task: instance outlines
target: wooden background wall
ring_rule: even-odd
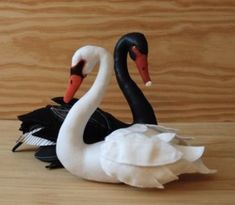
[[[123,34],[133,31],[144,32],[148,39],[150,48],[149,59],[149,67],[154,85],[150,88],[144,88],[133,63],[129,63],[132,76],[139,84],[154,107],[160,122],[191,121],[235,121],[235,0],[137,0],[121,1],[115,0],[111,1],[85,0],[74,1],[70,0],[55,0],[51,1],[45,0],[12,0],[0,2],[0,119],[15,119],[17,115],[50,103],[50,97],[63,95],[66,86],[71,57],[76,48],[86,44],[95,44],[105,46],[111,53],[118,38]],[[101,107],[129,122],[130,118],[128,109],[114,79]],[[83,85],[81,94],[88,88],[95,76],[94,72]]]

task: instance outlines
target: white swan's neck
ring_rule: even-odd
[[[64,166],[71,171],[74,168],[68,167],[72,164],[76,164],[77,169],[73,172],[77,172],[79,168],[81,170],[85,159],[84,155],[86,150],[90,145],[86,145],[83,141],[83,135],[85,127],[90,117],[96,109],[100,103],[105,93],[107,86],[110,81],[113,69],[113,61],[112,57],[105,49],[99,48],[100,49],[95,49],[93,54],[98,55],[100,64],[98,73],[95,81],[92,86],[86,94],[76,103],[74,105],[69,112],[60,130],[58,137],[56,150],[59,159]]]

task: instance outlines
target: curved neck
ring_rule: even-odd
[[[100,103],[105,93],[107,85],[109,84],[111,78],[113,65],[112,56],[108,53],[101,50],[98,54],[100,59],[100,64],[98,73],[95,81],[92,86],[89,90],[80,100],[75,103],[69,112],[64,121],[61,127],[58,138],[57,143],[57,153],[58,157],[63,165],[67,168],[72,164],[70,160],[75,160],[77,164],[81,164],[83,160],[84,151],[86,150],[87,146],[83,141],[83,135],[85,127],[90,117],[93,113]]]
[[[155,124],[157,124],[157,121],[155,116],[154,111],[151,105],[145,97],[141,90],[139,88],[136,84],[131,78],[128,71],[127,64],[128,44],[127,40],[123,39],[122,40],[118,42],[115,48],[114,53],[114,67],[116,75],[116,78],[120,88],[122,91],[130,107],[132,113],[133,119],[133,123]]]

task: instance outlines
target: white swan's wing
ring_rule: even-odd
[[[178,179],[178,175],[185,173],[202,173],[207,174],[216,172],[207,168],[200,159],[204,151],[204,147],[199,147],[177,144],[179,143],[174,143],[177,139],[175,132],[164,132],[158,131],[154,132],[150,129],[157,127],[155,125],[150,128],[147,124],[148,129],[139,129],[139,132],[135,132],[136,130],[134,126],[134,131],[130,132],[126,129],[121,131],[122,132],[115,131],[115,135],[111,134],[108,138],[102,145],[101,150],[101,155],[100,159],[101,165],[106,174],[115,178],[124,183],[138,187],[151,187],[164,188],[162,184]]]
[[[172,145],[161,140],[155,137],[153,138],[149,138],[144,135],[140,133],[132,133],[124,136],[119,136],[118,140],[115,136],[113,139],[109,138],[109,140],[105,141],[102,146],[101,152],[101,156],[106,159],[119,163],[123,164],[127,164],[137,166],[148,166],[146,167],[155,166],[159,166],[168,164],[173,163],[180,159],[182,157],[182,153],[176,149]],[[171,133],[168,134],[171,135]]]
[[[186,174],[195,173],[208,174],[212,174],[217,172],[216,170],[207,168],[204,163],[203,163],[201,159],[196,159],[198,160],[191,162],[183,159],[174,164],[170,164],[166,166],[169,169],[176,175]]]
[[[123,164],[116,163],[106,159],[102,158],[101,160],[101,164],[104,171],[110,176],[119,180],[119,181],[132,186],[143,188],[160,188],[160,189],[164,188],[163,184],[167,183],[174,180],[177,180],[178,178],[171,170],[166,167],[162,166],[158,167],[157,169],[153,167],[142,167],[140,168],[136,166],[134,166]]]
[[[159,134],[158,134],[152,137],[154,141],[154,139],[160,139],[162,141],[166,142],[170,142],[175,138],[176,134],[174,133],[161,133]]]
[[[193,162],[199,159],[200,159],[204,152],[205,148],[202,146],[186,146],[178,145],[174,145],[174,147],[182,153],[182,159],[184,159],[188,161]]]
[[[148,127],[146,125],[142,124],[135,124],[131,126],[130,126],[127,128],[122,128],[114,131],[105,138],[106,141],[117,139],[118,141],[120,138],[121,137],[126,136],[132,133],[145,133],[147,131]]]
[[[137,187],[154,188],[152,187],[160,188],[164,188],[163,184],[173,181],[178,179],[178,175],[188,173],[194,173],[211,174],[216,173],[216,170],[212,170],[207,168],[204,164],[201,159],[191,162],[181,159],[175,163],[164,166],[152,167],[142,167],[134,166],[123,164],[116,163],[112,161],[102,158],[101,163],[103,169],[108,175],[113,177],[126,184]]]
[[[197,170],[197,172],[204,174],[213,174],[217,172],[217,170],[213,169],[211,169],[207,168],[201,159],[196,160],[193,164],[194,165],[196,170]]]
[[[171,132],[176,133],[177,131],[177,129],[173,128],[166,127],[161,125],[147,124],[144,125],[148,128],[149,128],[153,129],[159,133],[167,132],[168,133],[170,132],[173,133]]]

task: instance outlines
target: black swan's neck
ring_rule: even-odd
[[[133,123],[152,124],[157,124],[157,121],[155,116],[154,111],[151,105],[145,97],[141,90],[131,78],[128,71],[127,65],[128,43],[125,39],[122,39],[122,40],[118,42],[115,48],[114,53],[114,65],[117,82],[118,82],[119,86],[123,93],[130,107],[133,117]]]

